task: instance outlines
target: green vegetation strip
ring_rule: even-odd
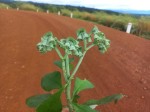
[[[22,10],[36,11],[45,12],[48,10],[50,12],[54,13],[58,13],[59,10],[62,16],[70,16],[71,13],[73,13],[73,17],[85,20],[90,21],[106,26],[117,29],[118,30],[123,31],[125,32],[127,28],[127,25],[130,21],[133,25],[133,26],[131,30],[131,34],[132,34],[148,39],[150,39],[150,16],[145,16],[131,15],[121,14],[109,11],[103,11],[81,7],[63,6],[47,4],[34,3],[26,2],[3,2],[5,3],[0,3],[0,8],[6,9],[7,7],[10,8],[15,8],[13,9],[19,8]]]

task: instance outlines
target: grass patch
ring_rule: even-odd
[[[5,9],[6,9],[8,8],[6,7],[11,8],[10,6],[4,3],[0,3],[0,8]]]
[[[38,10],[42,8],[40,8],[34,5],[27,3],[22,3],[24,4],[20,4],[19,7],[19,8],[23,10],[36,11],[38,8]]]

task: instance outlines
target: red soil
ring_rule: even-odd
[[[83,27],[89,31],[94,25],[93,23],[87,22],[81,20],[73,19],[67,18],[69,17],[58,16],[54,14],[49,14],[29,12],[24,11],[4,10],[0,10],[0,49],[1,47],[0,58],[0,112],[34,112],[34,110],[27,107],[25,103],[26,98],[32,95],[43,93],[43,91],[40,86],[40,80],[42,76],[46,73],[51,72],[57,69],[53,64],[53,61],[58,58],[55,52],[47,53],[49,54],[42,55],[38,52],[36,48],[36,44],[40,41],[41,36],[48,31],[52,31],[54,35],[58,37],[75,36],[75,32],[78,28]],[[123,99],[116,105],[112,103],[107,105],[96,108],[105,112],[150,112],[150,45],[150,41],[146,40],[145,39],[109,28],[103,26],[97,25],[106,35],[111,41],[111,46],[108,52],[104,55],[100,54],[97,48],[93,48],[87,53],[85,58],[79,70],[78,75],[81,78],[86,78],[93,82],[95,86],[95,89],[80,93],[81,97],[80,102],[86,101],[87,99],[96,98],[100,98],[109,95],[117,93],[122,93],[127,96]]]

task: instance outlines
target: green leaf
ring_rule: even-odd
[[[109,103],[114,101],[116,104],[118,100],[122,99],[124,95],[120,94],[116,94],[114,95],[105,97],[99,100],[90,100],[83,104],[88,105],[90,106],[91,105],[101,105]]]
[[[62,69],[62,61],[60,60],[58,60],[53,63],[61,69]],[[70,64],[74,61],[74,58],[69,58],[69,66],[70,70],[72,70],[74,66],[72,65],[74,64]]]
[[[72,102],[74,103],[78,103],[78,99],[81,97],[79,95],[75,95],[73,98]]]
[[[74,67],[73,64],[71,64],[74,60],[73,56],[72,58],[69,58],[69,67],[71,71]]]
[[[89,106],[85,105],[81,105],[73,103],[73,106],[75,110],[75,112],[97,112],[97,111],[90,108]]]
[[[74,67],[73,64],[69,64],[69,68],[71,71]]]
[[[75,83],[75,85],[73,93],[73,99],[75,96],[76,95],[81,91],[87,89],[93,88],[94,86],[92,83],[87,80],[86,79],[82,80],[78,78],[76,78]]]
[[[38,106],[44,101],[48,99],[51,95],[52,94],[40,94],[42,95],[38,95],[32,96],[26,99],[26,103],[29,107],[33,107],[34,108]]]
[[[59,90],[59,91],[51,96],[45,101],[37,107],[36,112],[61,112],[62,111],[62,107],[61,98],[60,99],[62,91],[63,90]]]
[[[72,58],[69,58],[69,63],[72,63],[74,60],[73,56]]]
[[[46,75],[42,78],[41,83],[42,88],[46,91],[50,91],[54,89],[58,89],[62,87],[61,79],[61,75],[60,72],[56,71],[51,73],[50,73]]]
[[[54,62],[55,65],[62,69],[62,61],[60,60],[58,60]]]

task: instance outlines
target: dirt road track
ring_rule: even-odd
[[[40,80],[42,76],[46,73],[56,70],[57,68],[52,65],[54,59],[58,58],[54,51],[45,55],[41,55],[36,49],[36,44],[40,41],[40,37],[47,31],[52,31],[54,35],[58,37],[75,36],[75,32],[78,28],[83,27],[88,31],[92,28],[94,24],[76,19],[72,19],[65,17],[52,14],[36,13],[32,12],[7,10],[0,10],[0,75],[0,112],[33,112],[35,111],[29,108],[25,105],[25,99],[30,96],[35,94],[44,93],[40,87]],[[97,109],[103,112],[150,112],[150,41],[122,32],[113,29],[97,25],[106,35],[111,41],[111,47],[107,53],[103,55],[98,52],[97,48],[91,49],[87,54],[82,64],[78,73],[80,78],[86,78],[93,82],[96,88],[92,90],[87,91],[80,94],[81,98],[80,102],[84,101],[91,98],[98,98],[116,93],[122,93],[128,95],[116,105],[112,104],[104,106],[98,107]]]

